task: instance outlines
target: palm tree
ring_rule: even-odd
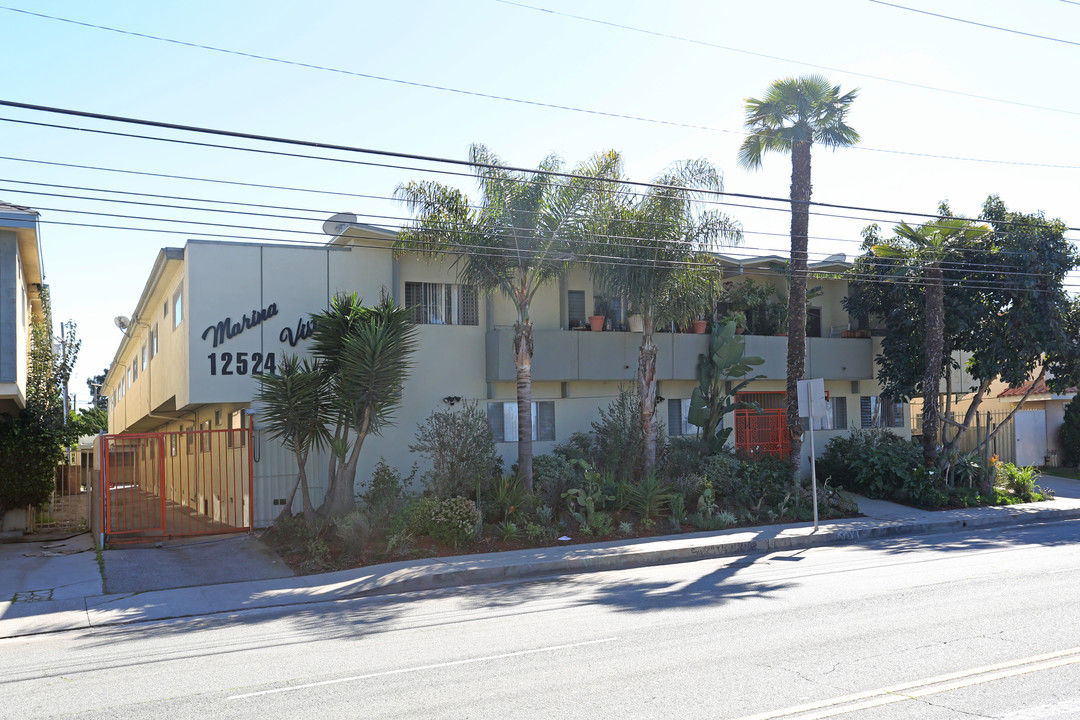
[[[403,386],[411,366],[411,357],[415,350],[415,326],[411,324],[409,310],[396,306],[385,294],[376,306],[364,306],[356,293],[335,296],[326,310],[311,316],[315,322],[311,350],[324,377],[324,391],[329,395],[331,431],[327,429],[331,454],[326,496],[318,511],[323,517],[335,517],[349,512],[355,505],[355,475],[360,452],[367,436],[379,434],[384,426],[393,425],[393,413],[401,403]]]
[[[261,416],[270,437],[281,440],[284,446],[293,451],[298,467],[297,479],[277,520],[291,517],[293,500],[298,488],[301,492],[304,519],[312,526],[315,522],[316,512],[310,498],[306,468],[310,450],[323,448],[329,441],[328,423],[331,409],[326,384],[327,379],[317,362],[313,364],[306,359],[301,360],[296,356],[286,356],[281,362],[278,373],[256,375],[259,385],[256,398],[262,407]]]
[[[925,362],[922,385],[923,405],[923,454],[925,467],[934,468],[937,464],[941,422],[939,408],[940,381],[944,356],[944,288],[942,264],[957,248],[967,247],[987,237],[991,232],[988,226],[975,224],[967,220],[948,217],[948,207],[942,206],[942,219],[914,228],[904,222],[894,228],[895,238],[892,242],[873,246],[872,251],[876,256],[901,260],[920,269],[925,278]]]
[[[526,490],[532,490],[532,428],[531,361],[533,353],[533,326],[529,315],[532,301],[538,291],[552,283],[565,271],[572,256],[573,241],[581,239],[597,207],[595,196],[597,179],[617,177],[620,158],[613,152],[600,153],[576,168],[572,176],[561,175],[563,164],[554,154],[545,159],[534,173],[506,169],[498,157],[480,143],[470,147],[470,158],[482,197],[479,206],[472,206],[462,191],[431,181],[405,183],[397,188],[395,196],[406,203],[415,220],[401,231],[396,246],[398,250],[411,250],[432,259],[452,252],[459,280],[488,293],[500,293],[511,301],[516,310],[513,346],[517,385],[518,425],[518,474]]]
[[[595,282],[605,296],[622,298],[627,304],[627,312],[641,314],[643,328],[637,375],[644,454],[644,472],[651,470],[656,462],[657,425],[655,416],[657,347],[652,339],[655,328],[700,312],[706,299],[715,297],[720,270],[705,253],[714,249],[722,241],[735,243],[742,239],[738,224],[717,211],[700,212],[700,202],[706,195],[722,190],[722,182],[716,169],[703,159],[678,163],[662,175],[642,195],[627,186],[605,194],[609,200],[603,212],[605,219],[592,238],[591,253],[603,260],[592,262],[589,267]]]
[[[790,194],[791,212],[791,246],[788,309],[788,343],[786,397],[792,457],[796,482],[799,476],[802,428],[798,412],[797,382],[804,377],[805,365],[805,348],[808,212],[811,195],[811,148],[814,143],[833,148],[851,146],[859,141],[859,134],[844,121],[857,90],[842,94],[839,86],[832,86],[823,76],[812,75],[778,80],[768,88],[764,99],[747,98],[745,124],[749,134],[740,147],[738,158],[740,164],[749,169],[759,169],[766,152],[790,153],[792,165]]]

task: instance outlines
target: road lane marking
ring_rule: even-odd
[[[888,704],[945,692],[973,685],[1064,666],[1080,663],[1080,647],[1071,649],[972,669],[828,699],[768,712],[742,717],[737,720],[774,720],[782,718],[793,720],[817,720]]]
[[[379,672],[280,688],[230,696],[228,700],[234,700],[280,693],[374,678],[477,663],[541,653],[613,642],[619,638],[607,638],[533,649],[427,665]]]

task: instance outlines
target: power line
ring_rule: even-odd
[[[585,179],[620,186],[631,186],[652,189],[669,189],[660,183],[598,177],[588,177],[566,172],[523,168],[433,156],[350,146],[177,124],[0,100],[0,105],[52,113],[72,115],[102,120],[275,143],[392,157],[540,176],[547,176],[578,180]],[[308,155],[256,148],[205,143],[180,139],[59,125],[7,118],[0,118],[5,121],[117,136],[272,155],[442,174],[467,175],[450,171],[378,163],[342,158]],[[806,205],[829,208],[932,218],[939,217],[931,213],[909,212],[810,201]],[[769,196],[713,190],[700,190],[704,195],[744,198],[771,202],[794,203],[792,199]],[[511,179],[515,182],[535,182],[527,180]],[[958,217],[951,217],[947,219],[969,219]],[[1069,226],[1068,230],[1080,230]]]
[[[573,19],[642,34],[680,41],[693,44],[787,63],[791,63],[828,71],[926,90],[993,102],[1072,115],[1080,115],[1080,111],[1069,110],[1014,101],[918,83],[906,81],[788,58],[759,52],[746,50],[692,38],[622,24],[526,4],[509,0],[495,0],[500,3],[534,11]]]
[[[113,193],[131,196],[199,202],[309,213],[321,216],[315,218],[223,208],[206,208],[195,206],[96,197],[0,187],[4,191],[39,196],[145,206],[179,210],[250,216],[282,220],[318,221],[333,212],[328,210],[279,206],[220,200],[82,187],[73,188],[101,193]],[[130,219],[155,220],[167,222],[186,222],[181,220],[110,214],[59,208],[41,208],[40,209],[58,212],[93,214]],[[595,236],[604,240],[631,241],[611,244],[617,247],[630,247],[647,238],[629,235],[600,234]],[[302,232],[306,234],[319,234],[313,232],[226,224],[208,223],[197,220],[186,220],[191,223],[272,232]],[[391,215],[378,215],[367,213],[363,217],[408,223],[412,221],[410,217]],[[814,240],[862,244],[860,240],[820,236],[810,236]],[[0,180],[0,181],[43,186],[71,190],[72,186],[24,181]],[[740,234],[787,237],[787,234],[741,229]],[[665,245],[681,246],[683,241],[658,238],[646,239]],[[663,226],[660,222],[637,221],[636,226]],[[535,230],[527,227],[515,227],[506,229],[527,233]],[[596,244],[585,241],[564,240],[564,242],[583,244]],[[964,252],[978,253],[978,249],[963,249]],[[736,242],[729,247],[740,247]]]
[[[275,243],[288,242],[296,244],[330,247],[323,241],[275,238],[204,232],[200,230],[173,230],[44,220],[40,222],[58,225],[172,234],[192,235],[222,239],[249,240]],[[628,267],[669,266],[707,268],[716,268],[715,263],[687,260],[638,260],[617,255],[575,254],[566,261],[572,264],[599,264]],[[502,258],[519,256],[536,257],[549,253],[458,242],[456,249],[444,248],[433,244],[419,252],[450,255],[459,255],[462,251],[486,257]],[[41,208],[49,211],[156,222],[184,222],[194,225],[205,225],[219,228],[289,233],[293,235],[321,235],[312,231],[283,230],[253,226],[246,226],[83,211],[76,211],[53,208]],[[844,273],[825,273],[829,275],[843,274],[847,279],[861,279],[867,282],[897,282],[903,284],[924,284],[922,280],[908,277],[880,279],[875,276],[855,275],[850,270]],[[996,265],[996,270],[969,270],[975,274],[1000,276],[1043,277],[1037,273],[1009,272]],[[983,285],[965,284],[965,288],[991,290],[1016,289],[1006,281],[981,280]],[[762,269],[750,269],[740,266],[739,275],[779,276],[787,273]],[[871,264],[892,269],[919,270],[919,266],[877,262]],[[384,245],[353,245],[370,249],[389,249]],[[476,235],[469,230],[455,230],[457,234],[467,237]],[[829,256],[824,253],[811,253],[827,260]],[[1063,282],[1061,287],[1080,287]],[[822,271],[810,269],[811,276]],[[727,250],[746,249],[735,247]],[[948,266],[950,262],[946,261],[941,264]],[[1046,290],[1024,289],[1042,292]],[[968,266],[966,262],[957,265]]]
[[[0,5],[0,10],[4,10],[94,29],[248,58],[404,85],[526,105],[667,126],[744,135],[750,135],[746,132],[675,121],[603,111],[492,94],[353,71],[251,53],[120,29]],[[524,8],[649,34],[654,34],[741,53],[801,64],[821,69],[924,89],[1001,103],[1080,116],[1080,112],[1007,100],[915,83],[809,63],[673,36],[669,36],[641,29],[502,0],[498,1]],[[972,162],[985,162],[974,158],[943,157],[940,159],[961,160]],[[1028,165],[1025,163],[996,160],[991,162],[1005,164]],[[856,146],[855,150],[870,150],[874,148]],[[1058,167],[1052,164],[1045,167]]]
[[[869,2],[902,10],[980,27],[1023,36],[1076,46],[1080,46],[1080,42],[1057,38],[984,23],[946,15],[900,5],[882,0],[868,0]]]

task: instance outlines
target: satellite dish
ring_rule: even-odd
[[[342,234],[348,227],[357,222],[357,215],[350,213],[337,213],[324,222],[322,228],[324,233],[329,235],[336,236]]]
[[[129,318],[125,316],[118,316],[114,318],[114,323],[120,330],[125,331],[130,327],[131,322]]]

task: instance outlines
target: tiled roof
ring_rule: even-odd
[[[1020,397],[1026,394],[1032,383],[1026,383],[1017,387],[1011,387],[1000,393],[998,397]],[[1031,394],[1034,395],[1045,395],[1052,394],[1050,390],[1044,382],[1039,382],[1035,387]],[[1062,394],[1076,394],[1077,388],[1069,388]]]

